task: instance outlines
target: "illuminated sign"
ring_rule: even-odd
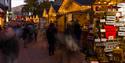
[[[105,26],[104,27],[106,31],[106,34],[105,32],[106,36],[106,37],[109,41],[111,39],[115,39],[116,35],[116,27],[114,26],[107,25]]]

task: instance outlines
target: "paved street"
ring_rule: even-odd
[[[64,51],[63,51],[60,49],[56,50],[55,55],[51,56],[49,56],[47,46],[48,48],[47,42],[43,36],[44,35],[39,34],[39,36],[37,37],[39,37],[37,42],[30,43],[28,46],[28,48],[23,48],[23,41],[20,41],[20,51],[19,56],[15,62],[16,63],[86,63],[84,59],[84,55],[80,53],[74,53],[72,54],[68,53],[68,54]]]

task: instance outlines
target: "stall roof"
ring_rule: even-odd
[[[48,13],[49,16],[56,16],[56,12],[52,5],[51,6]]]
[[[69,0],[64,0],[58,11],[59,13],[64,14],[72,12],[81,11],[85,10],[90,9],[90,6],[87,6],[81,5],[77,2],[74,0],[75,1]]]
[[[58,11],[60,13],[64,13],[77,11],[81,9],[81,6],[75,2],[70,0],[64,0]]]

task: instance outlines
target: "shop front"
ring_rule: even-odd
[[[125,15],[124,10],[125,6],[124,8],[125,4],[123,3],[119,3],[117,2],[113,4],[114,3],[110,4],[112,3],[110,1],[109,5],[96,5],[94,6],[95,14],[95,23],[94,21],[95,29],[94,27],[95,31],[95,50],[96,52],[100,51],[99,57],[100,56],[102,56],[103,60],[105,60],[104,58],[109,59],[111,59],[111,61],[114,61],[116,63],[123,61],[124,61],[124,50],[125,52],[124,48],[125,50],[124,46],[125,42],[124,44],[125,30]],[[118,50],[117,47],[120,47]],[[110,61],[110,60],[106,60],[108,61]],[[115,1],[111,1],[113,2],[114,2]],[[105,6],[105,10],[104,8]],[[103,45],[103,49],[102,47]],[[105,57],[106,56],[108,57]],[[110,57],[112,58],[109,58]]]
[[[0,26],[3,27],[4,25],[5,14],[4,10],[0,8]]]
[[[75,20],[79,20],[78,21],[82,27],[83,28],[85,28],[86,27],[87,29],[86,24],[88,24],[89,20],[90,15],[89,17],[89,12],[87,12],[91,7],[90,6],[86,6],[78,4],[76,1],[69,1],[71,0],[67,1],[69,0],[64,0],[58,11],[57,18],[58,25],[60,30],[58,31],[64,32],[66,25],[66,24],[71,22]]]

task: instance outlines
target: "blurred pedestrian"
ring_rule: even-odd
[[[49,48],[49,53],[50,57],[52,55],[54,55],[55,45],[56,41],[56,37],[55,36],[57,32],[57,29],[54,23],[50,23],[50,26],[49,24],[47,31],[46,29],[46,34],[48,42]]]
[[[69,52],[76,52],[77,51],[78,52],[79,51],[79,47],[75,41],[75,39],[73,37],[74,32],[73,34],[74,30],[72,22],[68,22],[70,23],[67,23],[67,26],[65,32],[65,38],[66,46]]]
[[[80,46],[80,43],[82,31],[81,27],[78,21],[79,20],[75,20],[73,23],[73,29],[74,33],[73,31],[74,35],[74,39],[75,38],[78,45]]]
[[[37,40],[38,30],[36,25],[35,27],[34,32],[34,37],[36,42]]]
[[[18,41],[16,37],[16,35],[14,31],[11,27],[8,27],[4,33],[3,31],[3,37],[2,41],[1,41],[3,46],[2,47],[2,51],[5,59],[5,63],[14,63],[14,62],[18,56],[19,48]]]
[[[23,37],[24,43],[24,48],[26,48],[28,43],[27,40],[28,42],[28,38],[30,31],[27,24],[25,24],[23,28],[22,39]]]

